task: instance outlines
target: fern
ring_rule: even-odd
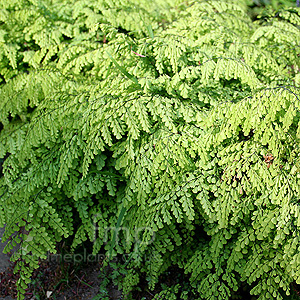
[[[291,293],[291,283],[300,283],[298,250],[299,204],[299,78],[299,8],[281,9],[253,22],[247,14],[246,1],[195,1],[188,4],[177,0],[136,2],[115,0],[71,1],[10,1],[0,1],[0,64],[1,76],[0,97],[0,158],[4,160],[0,188],[0,226],[7,224],[4,239],[10,240],[4,251],[9,251],[17,242],[22,244],[12,259],[17,261],[16,269],[20,274],[18,298],[22,300],[31,275],[39,260],[56,251],[55,245],[63,239],[69,239],[73,251],[88,241],[93,242],[93,254],[104,251],[110,259],[118,255],[128,255],[121,284],[128,298],[145,274],[150,288],[155,290],[161,276],[176,265],[190,280],[190,292],[180,284],[165,288],[157,297],[169,299],[193,297],[200,299],[230,299],[243,283],[260,299],[280,299]],[[95,236],[95,225],[99,230]]]

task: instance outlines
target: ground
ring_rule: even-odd
[[[36,270],[32,277],[32,282],[27,291],[26,300],[52,299],[61,300],[90,300],[98,294],[101,279],[98,277],[100,273],[101,263],[90,263],[77,266],[69,264],[46,260],[40,263],[40,268]],[[13,264],[9,260],[9,255],[3,254],[3,250],[6,245],[0,241],[0,300],[10,300],[15,299],[16,295],[15,282],[17,277],[13,272]],[[112,300],[120,299],[122,293],[114,286],[110,286],[109,297]],[[4,232],[4,228],[0,228],[0,237],[1,239]]]

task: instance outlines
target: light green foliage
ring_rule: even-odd
[[[300,225],[299,191],[300,85],[300,12],[299,8],[286,9],[252,22],[246,11],[246,5],[240,1],[196,1],[188,3],[175,0],[133,1],[117,0],[13,1],[1,0],[0,5],[0,79],[0,121],[3,127],[0,133],[0,158],[5,158],[0,185],[0,225],[8,224],[4,238],[13,237],[6,247],[8,252],[16,242],[22,241],[22,246],[13,259],[18,260],[16,269],[21,275],[18,285],[20,300],[39,258],[45,258],[48,252],[54,253],[56,242],[71,237],[73,250],[88,240],[94,242],[94,254],[104,251],[110,256],[129,254],[122,285],[128,296],[144,273],[151,290],[157,286],[160,276],[174,266],[186,273],[190,280],[192,294],[199,299],[229,299],[244,282],[259,299],[280,299],[289,294],[291,282],[300,283],[299,229]],[[187,298],[187,292],[176,285],[161,291],[163,299]],[[115,227],[120,233],[107,240],[105,228]],[[101,228],[95,241],[95,225]]]

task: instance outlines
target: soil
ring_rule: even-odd
[[[35,271],[31,278],[32,282],[26,290],[26,295],[25,300],[42,300],[47,299],[52,300],[92,300],[98,293],[100,284],[102,279],[98,278],[101,271],[101,262],[91,263],[87,263],[79,265],[51,260],[40,261],[40,267]],[[13,273],[14,263],[10,262],[9,258],[12,253],[8,254],[3,254],[3,250],[6,245],[0,241],[0,300],[11,300],[16,299],[16,289],[15,284],[18,278],[16,274]],[[121,299],[122,293],[115,287],[111,285],[109,292],[109,299],[114,300]],[[0,228],[0,238],[2,238],[4,232],[4,228]]]
[[[9,268],[10,263],[9,258],[7,255],[3,254],[3,251],[6,244],[5,245],[2,241],[2,237],[5,229],[4,228],[0,228],[0,272],[3,272],[8,266]]]
[[[1,279],[1,274],[7,270],[11,265],[11,263],[9,260],[9,256],[5,254],[3,254],[3,251],[6,244],[2,242],[2,238],[5,228],[0,228],[0,277]],[[0,281],[0,299],[3,300],[10,300],[14,299],[9,296],[3,297],[1,299],[2,281]]]

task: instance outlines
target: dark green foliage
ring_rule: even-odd
[[[196,1],[189,3],[173,0],[137,1],[105,0],[25,1],[1,0],[0,5],[0,65],[2,85],[0,91],[0,121],[3,127],[0,133],[0,158],[5,158],[0,185],[0,225],[8,224],[4,239],[13,236],[5,251],[21,240],[23,245],[13,258],[18,261],[16,270],[22,275],[18,285],[21,298],[39,259],[55,252],[55,245],[63,239],[72,239],[72,250],[88,241],[93,242],[93,254],[105,252],[111,258],[127,254],[129,259],[123,268],[122,289],[128,297],[144,275],[150,290],[158,285],[159,279],[172,265],[182,270],[190,280],[191,290],[187,291],[178,284],[165,289],[160,294],[167,299],[184,298],[189,291],[199,299],[229,299],[244,283],[261,299],[283,299],[284,294],[289,295],[291,282],[300,283],[299,229],[300,225],[299,190],[299,152],[300,18],[300,9],[294,7],[273,12],[254,22],[247,14],[246,3],[238,1]],[[107,229],[112,227],[120,234],[107,236]],[[100,228],[95,238],[95,227]]]

